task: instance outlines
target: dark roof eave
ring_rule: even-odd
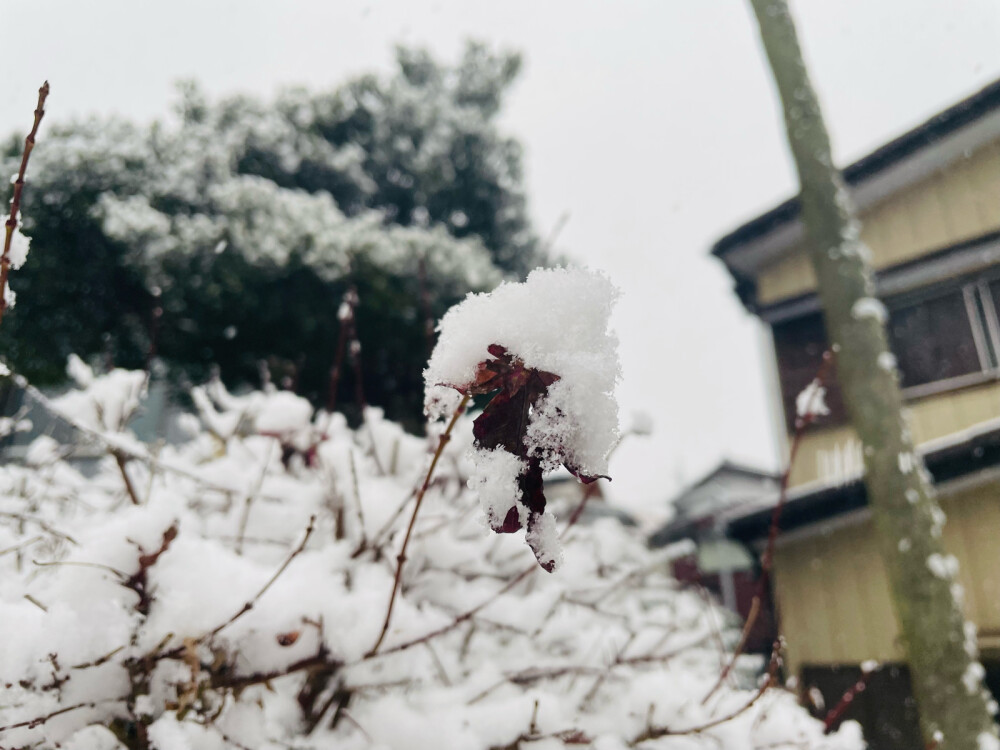
[[[783,509],[778,529],[784,533],[867,507],[867,496],[862,480],[856,479],[842,485],[824,487],[788,501]],[[931,451],[923,458],[936,484],[966,476],[981,470],[1000,466],[1000,427],[960,443]],[[726,524],[726,536],[745,543],[754,542],[767,536],[773,513],[773,505],[730,519]]]
[[[845,180],[849,185],[855,186],[911,155],[930,146],[964,126],[1000,107],[1000,80],[998,80],[851,164],[841,170]],[[717,241],[712,248],[712,254],[722,259],[731,251],[745,243],[763,236],[798,217],[801,209],[799,199],[795,196],[734,230]]]

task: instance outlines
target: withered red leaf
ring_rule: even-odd
[[[541,464],[537,457],[529,456],[525,441],[531,410],[546,393],[549,386],[560,378],[556,374],[525,367],[522,360],[512,355],[502,346],[494,344],[487,348],[494,359],[484,361],[479,364],[475,381],[466,390],[471,396],[496,392],[473,424],[473,434],[477,447],[488,450],[500,448],[522,459],[527,466],[517,481],[522,494],[519,502],[534,514],[542,514],[545,509]],[[494,532],[511,533],[520,529],[521,525],[516,508],[512,508],[500,526],[494,526]]]
[[[525,366],[523,361],[498,344],[492,344],[487,349],[493,358],[479,363],[474,380],[470,383],[455,388],[464,394],[473,395],[495,393],[480,415],[474,420],[473,431],[476,447],[487,450],[501,449],[520,458],[525,468],[517,480],[521,495],[516,502],[528,511],[528,526],[530,531],[536,519],[544,513],[546,504],[543,488],[543,472],[540,459],[535,455],[531,455],[525,441],[532,411],[547,393],[549,386],[561,379],[557,374]],[[523,528],[516,504],[500,523],[493,522],[492,527],[496,533],[513,533]],[[590,484],[599,477],[586,475],[567,463],[566,468],[582,482]],[[533,547],[533,551],[540,563],[548,570],[552,569],[551,559],[542,564],[542,551]]]

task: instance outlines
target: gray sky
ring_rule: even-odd
[[[54,120],[90,112],[117,112],[145,120],[167,112],[176,78],[196,77],[210,93],[251,92],[269,96],[280,84],[331,87],[355,72],[389,68],[394,42],[421,44],[452,59],[466,38],[474,37],[523,51],[527,64],[504,113],[504,125],[525,144],[528,195],[539,232],[546,235],[567,211],[570,217],[556,244],[566,254],[609,272],[624,293],[615,322],[622,342],[624,381],[619,393],[625,423],[637,408],[649,413],[657,426],[653,438],[626,441],[612,466],[612,494],[630,507],[659,507],[681,482],[691,481],[724,457],[776,468],[778,460],[758,328],[735,301],[727,276],[706,251],[718,236],[795,191],[774,96],[745,0],[631,0],[596,2],[581,0],[387,0],[383,2],[283,0],[174,0],[156,3],[131,0],[0,0],[4,44],[0,82],[0,132],[25,129],[42,78],[53,84],[48,116]],[[1000,5],[992,0],[800,0],[793,3],[815,85],[819,90],[841,163],[851,160],[1000,76]]]

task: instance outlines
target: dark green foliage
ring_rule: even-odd
[[[176,377],[200,382],[217,366],[228,386],[259,383],[259,361],[266,361],[276,382],[286,379],[318,405],[325,402],[339,332],[338,309],[345,290],[354,285],[360,297],[357,319],[366,400],[414,426],[420,415],[423,367],[427,359],[426,311],[435,319],[468,291],[487,289],[503,277],[518,278],[543,261],[526,216],[518,143],[499,134],[495,122],[504,93],[519,69],[519,58],[470,44],[458,66],[442,66],[422,51],[398,49],[398,72],[390,78],[363,76],[324,94],[291,89],[267,104],[243,96],[212,103],[192,83],[182,85],[176,123],[140,128],[115,120],[80,122],[43,131],[29,173],[24,202],[24,230],[32,241],[28,263],[12,275],[11,286],[19,298],[0,332],[0,347],[12,366],[39,384],[59,382],[69,353],[128,367],[143,367],[154,348]],[[355,402],[354,375],[345,367],[337,403]],[[4,167],[19,153],[14,141],[4,150]]]

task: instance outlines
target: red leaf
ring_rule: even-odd
[[[555,374],[525,367],[522,360],[509,354],[503,346],[493,344],[487,350],[496,358],[479,363],[475,381],[466,387],[466,392],[475,396],[498,391],[473,423],[473,433],[477,447],[488,450],[500,448],[522,459],[527,466],[517,481],[522,494],[519,502],[533,514],[542,514],[545,508],[541,466],[538,459],[529,455],[524,440],[529,422],[531,410],[546,393],[549,385],[560,378]],[[499,527],[494,526],[494,532],[511,533],[522,528],[517,512],[510,512]]]
[[[474,395],[495,394],[474,422],[473,431],[476,447],[490,451],[499,448],[520,458],[525,468],[517,480],[521,495],[517,502],[528,511],[528,528],[532,527],[536,519],[544,513],[546,504],[543,488],[543,473],[540,458],[529,454],[525,439],[532,411],[547,393],[549,386],[561,378],[556,374],[538,369],[525,367],[524,362],[499,344],[492,344],[487,349],[494,358],[480,362],[472,382],[454,387],[463,394]],[[520,513],[515,505],[501,522],[492,524],[493,530],[498,533],[512,533],[522,528]],[[599,477],[584,475],[575,467],[566,462],[566,468],[586,485],[594,481]],[[542,550],[533,549],[539,562],[548,570],[552,569],[551,561],[542,562]]]

